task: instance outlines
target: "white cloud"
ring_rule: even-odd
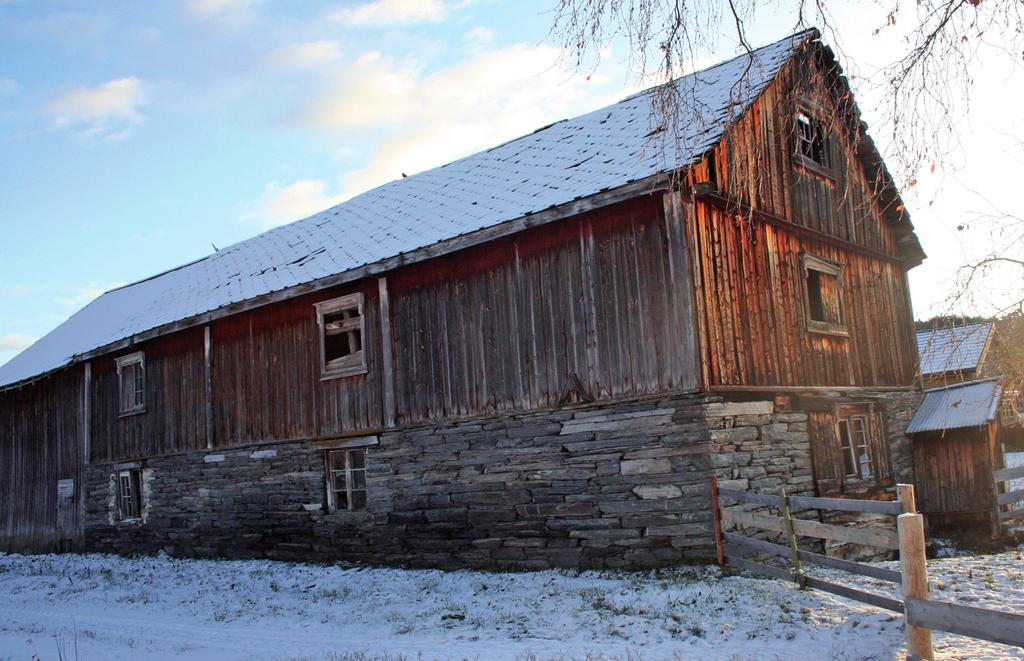
[[[494,32],[489,28],[482,26],[476,26],[467,31],[463,36],[463,40],[468,44],[472,46],[483,46],[489,44],[494,39]]]
[[[339,59],[341,52],[337,42],[330,40],[319,40],[293,44],[280,48],[271,54],[269,60],[273,65],[285,68],[314,68],[332,63]]]
[[[0,337],[0,351],[7,351],[18,352],[27,348],[37,340],[38,338],[20,334],[12,333]]]
[[[327,194],[327,183],[320,180],[301,180],[284,186],[275,181],[267,184],[258,204],[244,216],[244,220],[255,221],[265,229],[306,217],[335,205],[345,199],[340,195]]]
[[[400,177],[403,172],[410,174],[438,165],[526,133],[548,123],[621,98],[624,93],[620,87],[609,88],[605,78],[574,75],[555,65],[561,52],[549,46],[520,45],[487,51],[462,63],[424,76],[418,69],[395,62],[377,53],[366,54],[334,85],[333,90],[300,113],[299,120],[315,128],[346,132],[346,136],[375,130],[384,136],[374,142],[368,162],[362,169],[345,174],[341,180],[346,197]]]
[[[244,22],[251,17],[256,4],[255,0],[188,0],[186,6],[189,12],[194,16],[201,19],[228,25]]]
[[[354,7],[339,9],[330,15],[331,20],[339,21],[354,26],[378,27],[419,22],[440,22],[447,13],[448,7],[440,0],[375,0]]]
[[[47,113],[51,116],[56,127],[79,130],[79,137],[90,138],[120,139],[127,136],[133,126],[144,120],[139,110],[146,102],[142,83],[136,78],[130,77],[112,80],[94,87],[78,87],[53,100],[47,108]]]

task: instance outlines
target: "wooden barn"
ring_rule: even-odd
[[[713,546],[707,486],[711,474],[732,488],[890,497],[895,481],[910,477],[913,463],[904,430],[915,405],[916,350],[906,272],[924,257],[900,198],[862,122],[833,53],[809,30],[677,80],[684,104],[674,122],[652,115],[653,89],[435,169],[389,183],[304,220],[279,227],[186,265],[102,295],[0,369],[0,547],[13,550],[82,549],[198,556],[265,557],[484,567],[653,566],[707,557]]]

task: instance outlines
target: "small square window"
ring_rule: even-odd
[[[116,481],[116,509],[117,519],[121,521],[130,521],[140,519],[142,510],[142,468],[119,469],[115,475]]]
[[[805,163],[809,161],[814,165],[827,169],[831,168],[828,144],[825,128],[821,120],[809,112],[800,109],[795,116],[796,153]]]
[[[119,410],[122,415],[143,412],[145,408],[145,361],[143,352],[137,352],[117,359],[117,366],[119,386]]]
[[[362,293],[356,293],[316,305],[320,335],[322,377],[329,378],[365,373],[366,369],[364,346],[364,321]]]
[[[328,511],[360,511],[365,510],[367,500],[366,487],[366,452],[364,448],[328,450],[325,457],[328,503]]]
[[[808,330],[815,332],[846,335],[846,328],[842,308],[842,265],[825,259],[804,254],[806,311]]]

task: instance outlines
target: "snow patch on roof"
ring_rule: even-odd
[[[378,187],[313,216],[271,230],[176,269],[105,293],[0,368],[0,386],[16,383],[62,367],[83,354],[146,331],[301,284],[308,283],[621,186],[691,164],[718,142],[727,128],[755,100],[799,46],[817,35],[807,30],[754,51],[752,62],[746,54],[675,81],[691,115],[679,118],[677,139],[664,141],[671,147],[662,151],[648,136],[659,127],[652,126],[652,89],[605,108],[568,120],[557,122],[535,132],[440,167]]]

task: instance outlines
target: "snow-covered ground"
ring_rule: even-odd
[[[663,659],[901,659],[904,641],[902,616],[773,580],[721,576],[715,568],[634,573],[549,571],[526,573],[384,569],[252,561],[205,561],[87,555],[18,556],[0,554],[0,659],[286,659],[352,661],[455,659],[508,660],[614,659],[656,661]],[[1018,552],[930,561],[934,598],[1024,613],[1024,564]],[[939,658],[986,659],[1024,658],[1024,650],[938,633],[935,640]],[[886,583],[823,571],[833,579],[891,594]]]

